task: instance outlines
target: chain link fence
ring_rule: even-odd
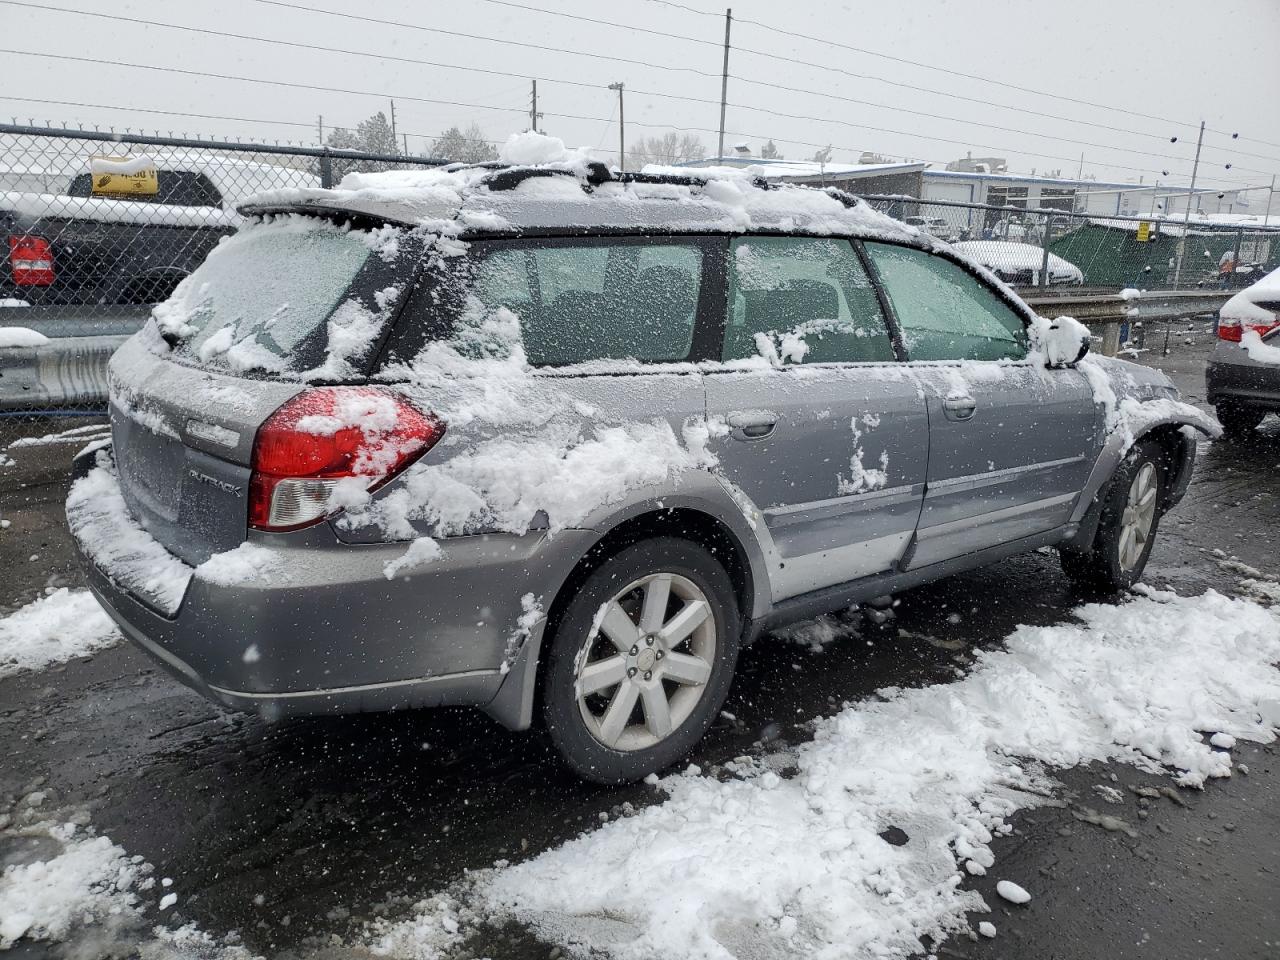
[[[986,265],[1010,285],[1026,290],[1077,287],[1080,293],[1115,292],[1125,288],[1171,291],[1199,288],[1244,288],[1280,265],[1280,225],[1265,224],[1261,218],[1223,217],[1212,219],[1194,216],[1186,224],[1181,217],[1161,218],[1107,216],[1064,209],[988,205],[897,196],[865,196],[875,208],[950,243]]]
[[[312,148],[0,124],[0,452],[8,439],[41,430],[46,436],[66,428],[48,416],[100,415],[104,410],[106,358],[216,245],[241,222],[235,207],[248,196],[273,189],[330,186],[348,172],[422,168],[445,162],[431,158]],[[1187,228],[1179,219],[1104,217],[1063,209],[987,205],[899,196],[868,196],[874,207],[958,246],[1023,291],[1114,292],[1126,287],[1159,290],[1244,286],[1280,264],[1280,229],[1252,221],[1224,222],[1193,217]]]
[[[117,345],[144,323],[153,304],[163,300],[241,220],[235,206],[252,194],[276,189],[330,186],[348,172],[422,168],[443,162],[429,158],[312,148],[0,124],[0,458],[14,438],[53,435],[75,427],[65,417],[102,415],[106,398],[105,362]]]

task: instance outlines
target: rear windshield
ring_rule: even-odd
[[[254,225],[223,242],[156,312],[160,326],[181,334],[174,353],[206,365],[227,367],[235,372],[309,370],[325,352],[327,336],[325,322],[341,303],[356,276],[373,253],[365,234],[340,228],[324,221],[295,218],[283,222]]]

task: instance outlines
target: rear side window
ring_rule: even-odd
[[[879,243],[864,244],[879,273],[899,323],[910,360],[985,360],[1020,359],[1027,354],[1025,327],[1020,317],[990,289],[952,261],[914,249]]]
[[[692,243],[585,243],[544,245],[529,243],[494,245],[475,244],[479,254],[472,273],[471,294],[486,312],[505,307],[518,316],[526,358],[533,366],[562,366],[604,359],[634,359],[651,363],[687,360],[692,347],[703,272],[702,250]]]
[[[726,361],[771,354],[789,362],[882,362],[895,360],[891,339],[873,286],[848,240],[781,237],[749,237],[735,239],[731,245],[729,279],[729,313],[722,356]]]
[[[195,171],[167,170],[157,171],[157,193],[153,195],[138,194],[119,197],[132,201],[194,206],[221,206],[222,196],[210,179],[203,173]],[[78,197],[93,197],[91,174],[85,173],[74,176],[67,195]]]

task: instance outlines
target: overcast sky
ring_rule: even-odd
[[[397,122],[414,152],[449,125],[477,122],[495,141],[528,126],[529,77],[538,77],[542,126],[570,143],[617,151],[617,96],[606,85],[625,82],[628,142],[672,128],[692,128],[715,151],[725,8],[704,0],[681,0],[686,10],[659,0],[517,0],[523,6],[623,23],[637,29],[595,24],[488,0],[400,3],[389,0],[298,0],[294,9],[257,0],[141,2],[137,0],[34,0],[28,5],[0,2],[0,47],[32,53],[110,60],[347,90],[337,92],[0,53],[0,117],[315,143],[317,121],[350,126],[396,99]],[[832,144],[833,158],[855,160],[863,150],[942,163],[966,154],[1006,156],[1013,171],[1079,170],[1107,179],[1187,184],[1199,119],[1209,123],[1200,175],[1206,184],[1267,184],[1280,168],[1280,4],[1275,0],[1073,0],[1068,4],[1027,0],[907,0],[835,3],[735,0],[726,144],[774,139],[787,158],[809,158],[820,145]],[[162,27],[160,22],[352,51],[325,52]],[[373,18],[564,49],[547,51],[352,18]],[[738,18],[846,44],[872,54],[790,37]],[[138,112],[138,108],[243,119],[205,119]],[[749,53],[748,49],[812,63],[809,67]],[[28,102],[14,97],[76,102],[87,106]],[[678,39],[640,32],[640,28],[694,39]],[[803,89],[794,93],[750,81]]]

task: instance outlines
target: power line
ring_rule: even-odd
[[[685,72],[708,77],[720,76],[690,67],[668,65],[546,45],[505,39],[386,19],[363,16],[286,2],[282,0],[252,0],[252,2],[313,14],[321,14],[359,21],[456,37],[544,51],[591,58],[661,70]]]
[[[288,88],[383,98],[392,97],[408,101],[483,110],[523,114],[525,107],[505,107],[429,98],[406,94],[354,89],[265,78],[249,77],[180,68],[53,53],[0,48],[0,52],[18,56],[39,57],[75,62],[121,67],[190,76],[280,86]],[[1155,173],[1154,169],[1116,163],[1108,160],[1106,165],[1119,169],[1142,173]],[[982,147],[988,149],[1006,149],[1002,147],[934,137],[925,137],[939,142]],[[595,123],[603,122],[603,118],[556,112],[556,116]],[[670,129],[672,125],[636,122],[632,125],[655,129]],[[805,146],[823,147],[823,144],[782,137],[785,141]],[[762,134],[725,131],[736,137],[765,138]],[[1036,154],[1047,159],[1073,162],[1075,158],[1043,154]],[[808,120],[812,118],[782,114],[777,114],[788,119]],[[885,131],[901,135],[921,136],[903,131]],[[677,128],[700,132],[711,132],[704,128]],[[840,149],[852,152],[854,148],[841,145]],[[1219,177],[1222,182],[1244,183],[1248,181],[1230,181]]]
[[[29,3],[22,0],[0,0],[0,4],[63,13],[184,31],[198,34],[315,51],[399,62],[513,78],[520,75],[505,71],[293,41],[138,18]],[[1090,148],[1112,149],[1149,157],[1144,151],[982,122],[974,120],[973,125],[1009,133],[1024,134]],[[849,127],[906,136],[920,136],[920,134],[840,120],[783,113],[766,108],[743,104],[732,104],[737,108],[789,119],[800,119],[823,123],[834,122]],[[714,105],[716,100],[632,89],[635,95]],[[543,77],[543,81],[597,90],[602,84],[564,79]],[[946,121],[954,119],[942,115],[899,107],[898,112]],[[482,0],[491,3],[528,10],[538,9],[510,0]],[[840,97],[845,101],[881,109],[891,109],[880,103],[854,98]],[[626,27],[614,22],[554,13],[561,16],[612,26]],[[1266,175],[1272,172],[1242,167],[1238,169]],[[1160,155],[1158,159],[1176,163],[1184,161]],[[968,146],[968,141],[949,141]],[[820,91],[804,91],[822,96]],[[706,42],[719,48],[719,42]],[[643,31],[668,36],[658,31]]]
[[[1113,126],[991,101],[865,74],[735,45],[734,50],[789,64],[837,73],[856,79],[870,81],[970,103],[987,108],[994,107],[1060,122],[1071,123],[1132,135],[1163,139],[1163,135]],[[343,18],[363,22],[462,37],[487,42],[512,45],[657,69],[683,71],[717,80],[720,75],[688,67],[673,67],[632,59],[611,57],[586,51],[540,45],[448,30],[400,21],[387,20],[320,8],[311,8],[280,0],[251,0],[257,3]],[[538,10],[543,13],[631,30],[636,30],[669,38],[708,44],[718,47],[718,43],[666,32],[633,27],[629,25],[571,14]],[[821,91],[817,91],[738,76],[739,81],[786,92],[825,96],[848,102],[853,102],[875,107],[886,108],[883,104],[828,94]],[[532,10],[538,9],[508,0],[501,0],[503,5]],[[1260,156],[1258,158],[1280,163],[1280,159]],[[1176,122],[1153,116],[1158,122]],[[649,2],[669,3],[669,0],[649,0]],[[1047,133],[1039,136],[1063,139]],[[648,92],[652,96],[673,96]],[[484,2],[499,2],[499,0],[484,0]]]
[[[932,70],[950,75],[973,80],[1039,96],[1043,96],[1097,109],[1103,109],[1158,122],[1194,128],[1195,123],[1132,110],[1110,104],[1104,104],[1016,84],[981,75],[968,73],[927,63],[894,56],[836,41],[788,30],[750,18],[738,17],[735,22],[752,25],[779,34],[822,44],[914,67]],[[701,10],[670,0],[644,0],[647,2],[678,9],[705,17],[720,18],[720,13]],[[1280,148],[1280,142],[1233,134],[1232,140],[1243,140]],[[735,50],[780,59],[778,55],[739,46]],[[1122,131],[1148,136],[1161,136],[1140,131]],[[1061,117],[1068,122],[1090,123]],[[810,64],[820,69],[840,69]],[[1253,154],[1247,154],[1262,159],[1276,159]],[[938,95],[948,95],[942,91],[932,91]]]

